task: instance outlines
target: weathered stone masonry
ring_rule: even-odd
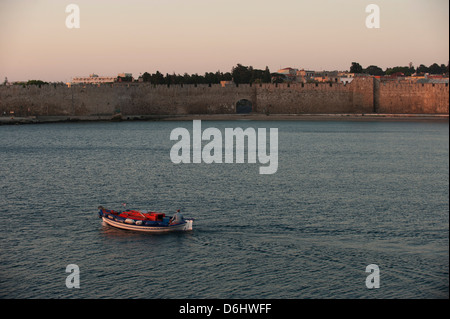
[[[349,84],[312,83],[304,84],[257,84],[222,87],[218,85],[191,85],[155,86],[148,84],[130,85],[74,86],[70,87],[49,85],[37,86],[20,86],[0,87],[0,112],[9,114],[12,110],[16,116],[34,116],[61,115],[65,116],[98,115],[112,115],[118,113],[125,115],[172,115],[195,114],[231,114],[236,112],[236,103],[243,98],[251,101],[253,112],[271,114],[385,113],[404,114],[449,114],[449,88],[447,84],[421,84],[380,82],[373,78],[366,78],[356,78]]]

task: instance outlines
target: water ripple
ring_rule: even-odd
[[[0,187],[2,202],[0,225],[0,298],[347,298],[448,298],[448,225],[449,219],[448,182],[448,123],[407,123],[301,122],[210,122],[218,128],[266,125],[279,128],[280,153],[278,173],[270,176],[259,175],[257,165],[173,165],[168,156],[172,143],[169,138],[171,130],[186,123],[137,122],[133,123],[68,123],[59,125],[0,126]],[[151,209],[170,213],[179,208],[188,216],[196,218],[193,233],[147,234],[118,230],[102,224],[96,213],[97,205],[119,209],[124,201],[131,208]],[[380,267],[380,289],[372,290],[365,288],[366,266],[373,263]],[[67,264],[77,264],[80,268],[80,289],[66,289]]]

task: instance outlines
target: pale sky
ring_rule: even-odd
[[[443,0],[258,0],[13,0],[0,0],[0,83],[7,77],[11,81],[38,79],[46,81],[68,81],[75,76],[88,76],[91,72],[103,76],[115,76],[122,72],[132,73],[137,78],[143,72],[182,73],[228,72],[238,63],[262,69],[267,65],[272,72],[284,67],[302,68],[314,70],[348,70],[353,60],[363,66],[376,65],[382,68],[408,65],[409,61],[416,65],[447,64],[449,59],[449,0]],[[367,29],[365,22],[368,15],[365,10],[367,4],[377,4],[380,9],[380,29]],[[66,28],[66,6],[72,3],[80,7],[80,29]]]

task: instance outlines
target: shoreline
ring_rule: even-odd
[[[48,123],[103,122],[115,122],[146,121],[191,121],[195,120],[212,121],[237,121],[241,120],[256,121],[442,121],[448,122],[449,118],[449,114],[380,114],[376,113],[364,114],[347,113],[337,114],[271,114],[269,115],[257,113],[250,113],[248,114],[199,114],[177,115],[135,115],[123,116],[103,115],[99,116],[95,115],[87,116],[54,116],[10,117],[0,117],[0,125],[40,124]]]

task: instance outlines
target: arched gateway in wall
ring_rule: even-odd
[[[247,113],[251,113],[253,109],[252,108],[252,103],[250,100],[246,99],[240,99],[236,104],[236,113],[241,114]]]

